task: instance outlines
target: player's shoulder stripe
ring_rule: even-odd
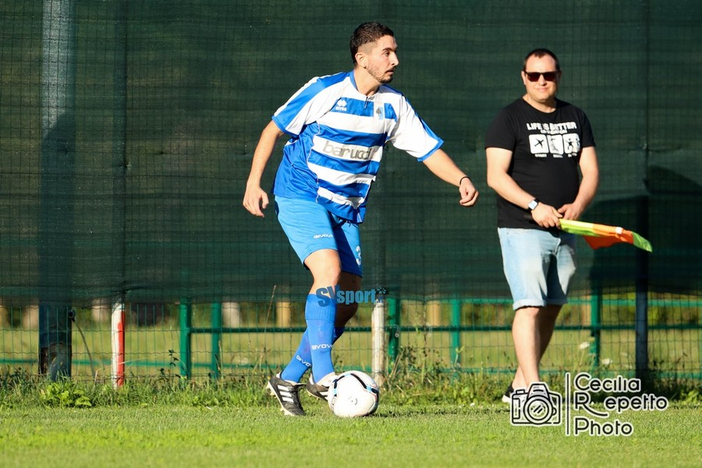
[[[315,77],[308,81],[305,86],[303,86],[293,98],[300,99],[305,101],[322,92],[327,89],[340,84],[348,77],[348,72],[343,72],[332,75],[328,75]]]
[[[311,96],[322,92],[328,89],[339,86],[343,86],[343,82],[348,78],[348,72],[342,72],[332,75],[326,75],[313,78],[304,88],[304,94]]]
[[[342,82],[349,77],[351,72],[341,72],[331,75],[327,75],[318,77],[318,81],[322,84],[326,86],[330,86]]]

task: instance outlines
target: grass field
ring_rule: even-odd
[[[508,407],[495,404],[467,406],[440,405],[381,405],[377,414],[367,418],[347,420],[335,418],[323,404],[305,400],[308,416],[301,418],[283,418],[273,404],[248,407],[146,405],[139,407],[102,407],[85,409],[33,407],[0,408],[0,466],[57,466],[61,467],[130,466],[175,467],[224,466],[266,467],[271,466],[412,467],[487,466],[535,466],[544,467],[587,466],[696,467],[702,465],[701,411],[699,406],[679,406],[655,413],[631,413],[621,418],[632,423],[635,429],[631,437],[565,437],[562,427],[514,427],[510,425]]]

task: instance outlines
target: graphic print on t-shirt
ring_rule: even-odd
[[[529,135],[530,146],[530,150],[533,155],[537,157],[546,157],[549,149],[546,136],[542,135],[535,135],[531,134],[533,135]]]
[[[549,135],[548,138],[549,145],[549,149],[551,153],[554,157],[561,158],[563,157],[563,140],[561,135]]]
[[[578,128],[575,122],[567,122],[558,124],[527,123],[527,129],[532,132],[538,130],[538,134],[533,133],[529,134],[530,152],[536,157],[547,157],[550,153],[554,158],[573,157],[577,157],[580,150],[580,141],[578,133],[565,133],[569,130],[574,130]]]
[[[570,157],[574,157],[579,153],[580,149],[580,139],[578,134],[574,133],[571,133],[563,135],[563,140],[565,147],[564,149],[566,154]]]

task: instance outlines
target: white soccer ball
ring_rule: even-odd
[[[374,413],[378,407],[379,401],[379,387],[372,377],[360,371],[353,370],[342,373],[332,382],[329,388],[328,401],[329,407],[336,416],[349,418],[366,416]]]

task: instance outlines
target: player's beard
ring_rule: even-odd
[[[387,70],[383,71],[377,68],[373,67],[369,67],[367,70],[369,74],[381,84],[385,84],[390,83],[393,79],[394,75],[390,74],[386,74],[389,72]],[[396,69],[392,69],[393,72]]]

